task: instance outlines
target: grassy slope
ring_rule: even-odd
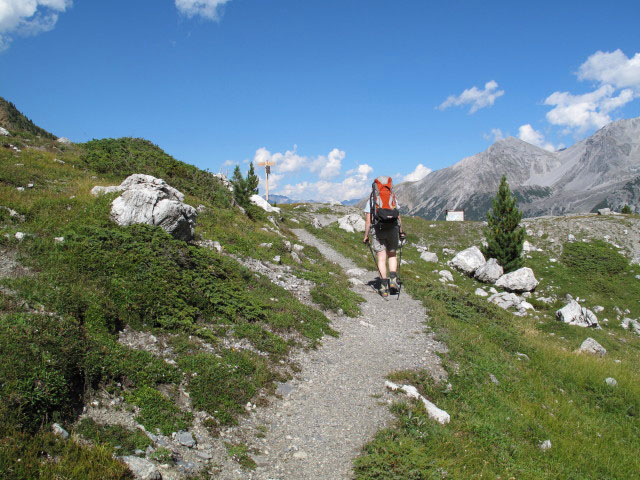
[[[602,305],[606,308],[598,317],[611,319],[600,331],[564,325],[554,319],[555,310],[565,303],[561,300],[550,306],[533,301],[538,312],[525,318],[515,317],[473,294],[479,283],[454,272],[457,289],[440,285],[433,270],[448,267],[422,261],[414,248],[405,248],[404,258],[415,263],[401,267],[406,290],[423,301],[431,317],[430,324],[450,349],[442,358],[453,388],[449,392],[445,384],[435,384],[425,371],[397,372],[391,379],[416,385],[427,397],[451,414],[451,424],[442,427],[428,419],[421,407],[401,401],[392,408],[397,415],[396,425],[379,433],[355,462],[357,479],[497,478],[540,479],[634,478],[640,470],[640,459],[634,453],[640,445],[640,374],[637,368],[640,357],[640,338],[620,328],[614,307],[631,309],[630,318],[640,317],[640,283],[634,277],[639,269],[631,266],[609,246],[595,242],[567,249],[569,253],[553,264],[545,253],[536,252],[526,262],[542,281],[538,289],[561,298],[567,293],[587,299],[586,306]],[[446,247],[458,250],[481,242],[480,224],[469,222],[458,224],[406,218],[405,222],[411,243],[425,243],[445,261],[440,249]],[[315,232],[364,267],[372,265],[359,234],[349,234],[331,227]],[[574,352],[588,335],[598,340],[609,352],[603,359]],[[553,449],[543,452],[538,444],[550,438]],[[619,382],[616,388],[607,387],[603,379],[613,377]],[[499,381],[498,386],[489,379],[492,373]],[[524,360],[517,353],[525,353],[530,360]]]
[[[245,269],[228,257],[174,239],[160,229],[147,226],[118,227],[109,220],[110,196],[95,198],[88,193],[94,185],[115,185],[132,172],[147,173],[163,177],[186,193],[186,203],[205,206],[196,231],[197,238],[219,240],[232,253],[270,260],[277,253],[296,275],[315,280],[314,297],[327,299],[323,307],[358,314],[360,299],[348,290],[336,267],[323,260],[317,249],[305,247],[303,265],[296,264],[284,246],[285,239],[296,240],[284,227],[283,238],[267,228],[270,223],[257,212],[252,221],[231,205],[230,194],[209,174],[177,161],[146,141],[131,139],[94,141],[84,145],[62,146],[48,140],[25,137],[22,154],[0,148],[0,204],[24,214],[25,222],[10,217],[7,211],[0,208],[0,248],[17,251],[21,262],[32,269],[32,276],[0,281],[18,295],[0,294],[0,434],[0,475],[4,478],[49,478],[63,471],[66,478],[127,478],[126,470],[110,456],[109,442],[97,449],[73,447],[46,433],[52,420],[69,425],[93,388],[104,388],[139,408],[138,421],[151,430],[166,433],[189,427],[192,413],[181,410],[167,392],[175,391],[175,385],[184,382],[195,407],[212,415],[208,423],[212,430],[234,422],[247,401],[287,373],[279,365],[293,346],[312,346],[325,334],[334,334],[322,312],[301,304],[292,294]],[[151,332],[171,345],[175,366],[148,352],[128,348],[117,342],[118,333],[124,326]],[[223,339],[249,341],[252,350],[234,351],[225,348]],[[29,234],[21,243],[13,238],[17,230]],[[273,243],[273,249],[256,249],[257,243]],[[16,455],[22,456],[22,468],[15,469]],[[54,462],[43,461],[55,449]],[[330,295],[337,287],[343,292],[334,298]],[[17,191],[31,182],[35,187]],[[104,438],[94,432],[88,438]],[[53,241],[62,235],[64,244]]]

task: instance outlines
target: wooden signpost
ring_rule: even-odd
[[[265,196],[267,203],[269,200],[269,183],[270,167],[275,165],[275,162],[265,161],[263,162],[258,162],[257,165],[266,167],[265,168],[266,176],[266,196]]]

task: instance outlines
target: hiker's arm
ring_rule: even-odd
[[[367,243],[369,238],[369,232],[371,224],[371,214],[366,212],[365,217],[365,229],[363,241],[365,243]]]
[[[407,235],[405,233],[402,225],[401,218],[402,217],[398,216],[399,234],[401,238]]]

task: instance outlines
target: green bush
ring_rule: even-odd
[[[631,207],[627,204],[625,204],[621,210],[621,213],[624,214],[631,214],[632,212]]]
[[[155,432],[158,430],[165,435],[169,435],[173,432],[188,429],[191,423],[192,417],[191,413],[182,411],[169,399],[164,396],[158,391],[150,387],[144,386],[125,396],[127,401],[140,407],[139,413],[136,417],[136,421],[143,425],[148,431]]]
[[[75,432],[96,445],[108,445],[116,451],[118,455],[130,455],[134,454],[136,450],[145,450],[152,442],[141,430],[131,430],[119,425],[103,425],[97,424],[92,418],[85,418],[77,425]]]
[[[572,269],[573,272],[584,276],[596,274],[605,275],[614,275],[622,272],[628,267],[628,260],[622,255],[611,245],[603,241],[598,240],[587,243],[585,242],[577,242],[565,243],[561,259],[564,264]]]

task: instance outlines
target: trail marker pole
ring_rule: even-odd
[[[265,161],[263,162],[258,162],[257,165],[266,167],[265,168],[266,176],[266,200],[268,203],[269,199],[269,183],[270,167],[275,165],[275,162]]]

